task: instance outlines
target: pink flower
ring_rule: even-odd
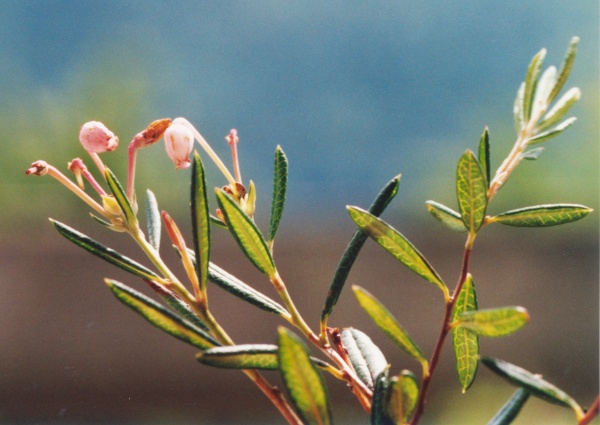
[[[164,131],[165,146],[167,154],[172,161],[174,162],[176,169],[184,169],[189,167],[191,163],[189,156],[192,150],[194,142],[194,135],[190,128],[182,124],[174,123]]]
[[[81,128],[79,136],[79,139],[86,151],[90,153],[101,153],[115,150],[118,145],[118,137],[102,123],[97,121],[91,121],[84,124]]]

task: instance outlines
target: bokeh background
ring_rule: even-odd
[[[127,141],[155,118],[184,116],[194,123],[224,159],[229,157],[224,137],[232,127],[239,129],[242,176],[258,185],[258,224],[265,230],[269,212],[274,148],[281,143],[290,161],[288,200],[275,251],[278,266],[309,323],[315,328],[334,268],[353,230],[344,205],[367,206],[386,181],[402,172],[401,191],[384,216],[423,252],[450,285],[458,274],[464,236],[445,230],[427,214],[423,203],[430,198],[456,207],[453,180],[456,160],[466,148],[475,149],[484,125],[491,129],[492,165],[497,168],[514,141],[511,103],[531,57],[544,46],[548,49],[546,64],[559,65],[572,35],[581,36],[579,55],[568,86],[580,86],[584,97],[572,110],[579,120],[567,133],[549,142],[540,160],[522,164],[494,201],[492,212],[541,203],[562,202],[583,203],[598,211],[598,144],[599,6],[597,1],[367,1],[219,1],[1,1],[0,6],[0,194],[2,198],[0,239],[0,423],[45,424],[63,423],[168,424],[282,423],[275,410],[239,372],[208,369],[194,363],[194,350],[149,326],[114,299],[101,280],[108,275],[143,290],[140,283],[75,247],[57,234],[45,217],[59,219],[143,262],[141,255],[123,235],[107,232],[89,219],[87,207],[50,178],[25,177],[24,171],[34,159],[44,159],[64,169],[70,159],[85,155],[76,138],[82,122],[100,119],[120,136],[121,148],[104,159],[124,179]],[[524,305],[533,318],[527,327],[510,338],[482,341],[482,353],[508,360],[543,375],[588,406],[598,390],[598,212],[578,223],[544,230],[489,227],[479,236],[472,264],[481,307]],[[366,287],[387,304],[427,354],[431,352],[443,310],[438,290],[404,269],[373,243],[368,242],[348,281]],[[447,343],[424,420],[428,424],[485,424],[512,393],[514,388],[482,368],[474,387],[461,396]],[[160,203],[188,231],[188,171],[176,172],[159,145],[139,153],[138,194],[151,187]],[[218,319],[237,341],[273,343],[279,321],[211,287],[211,304]],[[417,371],[418,365],[385,340],[345,291],[330,325],[363,329],[381,345],[396,372],[405,367]],[[270,295],[270,287],[238,251],[225,232],[214,231],[213,260]],[[574,424],[570,410],[530,399],[517,423]],[[368,419],[342,385],[330,381],[336,423],[367,423]],[[207,165],[211,185],[224,184],[215,167]]]

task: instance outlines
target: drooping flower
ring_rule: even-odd
[[[90,121],[83,125],[80,130],[79,139],[85,150],[90,153],[100,153],[112,151],[116,149],[118,145],[118,137],[102,123],[97,121]]]
[[[192,151],[194,142],[194,135],[190,128],[184,125],[175,122],[168,128],[167,128],[164,134],[165,146],[167,154],[175,165],[176,169],[181,169],[188,168],[191,164],[189,156]]]

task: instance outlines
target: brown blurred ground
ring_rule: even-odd
[[[16,235],[4,234],[0,252],[0,307],[0,423],[238,423],[283,423],[275,411],[240,372],[210,369],[195,363],[194,349],[156,330],[115,300],[101,280],[104,276],[115,278],[142,290],[143,284],[67,242],[48,225],[41,228],[37,239],[16,239]],[[524,305],[532,316],[530,325],[509,338],[482,341],[482,353],[511,361],[545,376],[587,406],[598,390],[598,235],[580,235],[570,228],[546,230],[487,229],[477,241],[472,261],[480,308],[507,305]],[[439,290],[407,271],[369,240],[348,281],[366,287],[389,307],[426,353],[431,352],[443,310]],[[314,227],[300,234],[284,229],[275,246],[275,258],[282,275],[305,318],[315,328],[335,265],[353,229],[349,224],[340,231]],[[428,423],[486,423],[514,389],[482,368],[472,390],[461,397],[453,369],[451,349],[447,344],[430,399]],[[274,316],[255,310],[211,285],[210,290],[212,311],[237,342],[273,343],[276,326],[284,324]],[[452,288],[458,274],[463,236],[444,231],[433,221],[428,229],[400,226],[405,234],[426,255]],[[382,347],[395,372],[407,367],[418,373],[418,365],[389,343],[369,321],[346,289],[329,323],[334,326],[353,326],[367,332]],[[258,289],[272,295],[269,285],[234,247],[225,231],[215,230],[213,260]],[[368,419],[341,383],[330,382],[337,423],[368,423]],[[142,257],[130,246],[124,235],[114,235],[86,222],[81,230],[141,261]],[[567,409],[534,401],[525,410],[521,424],[531,423],[526,410],[541,407],[557,421],[573,417]],[[501,394],[497,399],[489,396],[495,389]],[[442,237],[433,236],[432,228]],[[266,374],[276,382],[277,376]]]

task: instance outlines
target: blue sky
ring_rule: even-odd
[[[43,134],[54,145],[73,135],[84,120],[100,119],[120,134],[122,144],[154,118],[184,116],[191,120],[225,158],[229,158],[223,138],[233,126],[239,130],[243,175],[254,180],[265,197],[270,194],[272,156],[276,145],[281,144],[291,161],[290,202],[299,206],[311,201],[336,210],[349,202],[366,203],[389,178],[402,172],[406,190],[421,208],[423,200],[451,192],[455,159],[467,148],[474,148],[484,126],[490,126],[495,166],[513,143],[511,107],[513,98],[531,57],[544,46],[550,50],[546,62],[558,66],[570,39],[574,34],[583,38],[571,85],[582,86],[586,106],[574,110],[581,120],[572,131],[574,148],[549,148],[546,168],[566,159],[575,164],[575,152],[592,146],[598,109],[598,2],[531,1],[485,2],[476,1],[422,2],[395,1],[293,2],[282,1],[178,2],[144,1],[29,1],[3,2],[0,35],[2,90],[9,98],[5,105],[25,104],[33,120],[69,124],[68,130]],[[94,97],[83,92],[96,82]],[[31,137],[20,142],[31,149]],[[42,98],[50,106],[38,107]],[[118,120],[133,116],[126,124]]]

